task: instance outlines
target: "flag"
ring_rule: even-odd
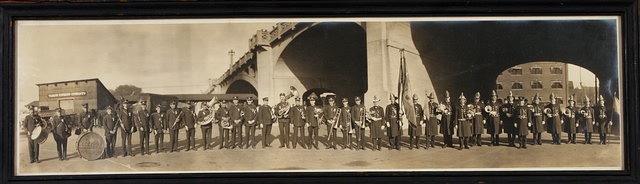
[[[415,111],[412,100],[413,93],[411,89],[410,83],[409,76],[406,64],[406,60],[404,56],[404,50],[401,50],[400,66],[398,87],[398,91],[399,103],[400,109],[403,109],[406,116],[405,116],[412,125],[417,125]]]
[[[613,100],[612,115],[610,121],[617,123],[619,123],[618,122],[620,115],[620,104],[618,96],[617,98],[615,91],[614,93]]]

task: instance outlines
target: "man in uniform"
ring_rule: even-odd
[[[424,119],[424,114],[422,106],[418,103],[419,97],[415,94],[413,94],[413,101],[414,111],[416,119],[415,119],[412,124],[410,120],[409,123],[409,129],[408,129],[410,141],[408,142],[410,143],[409,147],[410,151],[413,147],[414,144],[417,149],[419,148],[420,141],[420,137],[422,134],[422,125],[424,124],[423,117]]]
[[[138,129],[138,131],[140,139],[140,151],[142,155],[149,154],[149,139],[150,129],[149,120],[150,114],[148,110],[147,111],[147,106],[146,101],[141,101],[140,105],[140,109],[135,116],[134,121]]]
[[[70,134],[70,128],[69,121],[64,114],[63,110],[60,108],[58,108],[54,110],[56,113],[51,119],[53,127],[52,131],[54,139],[56,143],[56,149],[58,154],[59,160],[66,160],[67,143],[67,139]]]
[[[532,126],[531,124],[531,132],[533,135],[533,145],[541,145],[541,133],[544,132],[544,127],[543,127],[545,123],[543,113],[543,107],[540,103],[541,98],[540,97],[538,93],[537,92],[532,100],[533,102],[532,106],[531,119]]]
[[[355,105],[351,107],[352,121],[353,122],[352,126],[355,130],[356,138],[356,150],[360,149],[364,150],[364,146],[365,142],[364,140],[365,122],[365,117],[366,109],[364,105],[362,105],[360,97],[356,96],[354,100],[356,104]]]
[[[474,115],[472,121],[472,136],[471,140],[474,141],[470,144],[473,145],[482,146],[482,140],[481,136],[484,130],[484,126],[486,123],[486,119],[485,121],[482,111],[483,113],[484,106],[483,102],[479,101],[481,96],[479,92],[477,92],[474,97],[473,109]]]
[[[449,147],[453,147],[453,137],[452,137],[454,133],[454,121],[452,117],[452,113],[453,109],[450,99],[450,95],[448,91],[445,91],[445,101],[442,105],[444,109],[443,110],[441,119],[440,124],[440,131],[443,135],[444,141],[444,145],[443,143],[442,148]]]
[[[234,103],[229,106],[231,121],[233,128],[231,131],[232,137],[231,135],[232,143],[231,149],[235,148],[237,145],[240,149],[244,148],[242,146],[243,143],[242,138],[243,140],[242,133],[242,115],[243,117],[242,107],[240,103],[239,105],[239,98],[238,96],[234,96],[232,102]]]
[[[550,99],[551,103],[546,106],[545,109],[549,109],[547,115],[547,121],[545,121],[548,126],[547,130],[552,136],[553,144],[558,145],[560,145],[560,134],[562,130],[562,127],[560,117],[560,109],[558,104],[556,104],[556,99],[554,94],[553,93],[550,95]]]
[[[377,96],[373,96],[373,106],[369,109],[371,121],[370,126],[370,136],[372,140],[372,150],[376,150],[376,148],[379,152],[381,148],[381,140],[383,136],[384,120],[383,122],[384,114],[384,110],[379,104],[380,100]]]
[[[501,123],[501,118],[498,112],[500,111],[500,107],[502,106],[497,100],[497,95],[495,90],[493,90],[492,93],[491,101],[487,104],[487,106],[491,106],[491,110],[486,114],[488,114],[487,121],[487,133],[491,135],[491,141],[490,146],[498,146],[499,144],[499,136],[501,132],[502,134]]]
[[[253,98],[248,96],[246,104],[243,109],[243,112],[244,116],[243,116],[245,129],[245,133],[247,137],[246,140],[245,148],[249,148],[250,146],[255,149],[255,131],[257,123],[256,122],[256,117],[257,107],[253,102]]]
[[[106,113],[107,114],[102,117],[102,122],[105,129],[105,133],[106,149],[105,156],[108,158],[115,157],[115,154],[116,137],[118,126],[118,119],[114,113],[113,115],[113,110],[111,106],[106,107]]]
[[[186,151],[189,151],[193,149],[194,151],[198,149],[195,148],[195,125],[196,115],[193,111],[194,105],[189,102],[187,102],[187,106],[182,108],[182,112],[183,116],[181,125],[184,127],[187,135],[186,137],[187,141],[187,147]]]
[[[503,125],[504,132],[507,133],[508,142],[508,146],[513,147],[515,147],[516,131],[514,125],[515,118],[513,115],[517,107],[514,103],[514,97],[512,92],[510,90],[509,94],[506,99],[507,99],[507,103],[503,105],[502,110],[502,119],[501,121]]]
[[[290,104],[286,101],[286,96],[284,93],[280,93],[279,98],[280,96],[280,101],[276,106],[274,111],[277,113],[277,120],[279,125],[280,135],[280,144],[279,148],[281,148],[285,147],[289,148],[289,144],[290,124],[290,118],[291,108]]]
[[[578,123],[576,119],[576,115],[578,111],[578,109],[575,105],[575,101],[573,96],[570,96],[568,100],[568,105],[565,109],[565,111],[563,115],[564,132],[566,132],[568,136],[567,144],[572,143],[572,144],[576,144],[576,140],[577,126]]]
[[[230,115],[230,111],[225,100],[223,100],[222,99],[220,108],[216,111],[216,115],[215,117],[218,123],[219,127],[219,135],[220,145],[218,149],[227,148],[229,148],[229,144],[230,136],[229,129],[225,128],[225,124],[231,124]],[[225,148],[225,143],[227,143],[227,145]]]
[[[346,149],[347,148],[352,149],[351,142],[351,135],[352,131],[351,122],[352,121],[351,114],[351,109],[348,104],[348,99],[343,97],[342,101],[343,105],[341,109],[341,115],[339,125],[341,128],[343,136],[343,145],[342,149]]]
[[[155,108],[155,112],[151,114],[151,120],[150,118],[151,124],[151,129],[153,130],[155,139],[154,139],[156,146],[156,153],[158,153],[164,149],[163,143],[164,141],[164,134],[163,130],[165,125],[163,121],[164,121],[164,114],[161,113],[162,106],[159,103]]]
[[[308,131],[308,137],[307,141],[308,149],[310,149],[314,146],[317,150],[318,148],[318,131],[320,123],[322,122],[324,118],[324,114],[323,109],[322,107],[316,105],[317,96],[315,93],[311,93],[308,97],[309,103],[310,101],[310,105],[306,110],[306,115],[307,119]]]
[[[88,103],[84,103],[83,105],[82,103],[83,111],[79,114],[78,118],[80,119],[76,122],[78,122],[78,126],[81,127],[83,132],[87,132],[92,131],[92,130],[96,116],[95,114],[90,111],[88,107]]]
[[[276,118],[272,108],[268,105],[269,101],[268,97],[264,97],[266,98],[263,98],[263,104],[259,106],[259,108],[256,116],[257,120],[262,126],[262,148],[269,147],[271,147],[269,143],[271,142],[267,139],[271,136],[271,130],[274,118],[275,119]]]
[[[337,130],[337,126],[339,122],[339,119],[341,115],[341,109],[336,106],[335,100],[333,96],[328,98],[329,105],[325,106],[324,113],[328,130],[327,138],[328,142],[327,145],[327,149],[334,148],[332,149],[337,149],[335,143]]]
[[[177,109],[177,102],[174,101],[170,103],[170,109],[168,109],[165,113],[165,120],[166,118],[165,124],[165,128],[169,131],[170,135],[170,138],[171,152],[178,151],[179,146],[178,143],[178,139],[180,127],[180,122],[183,115],[183,113],[181,110]]]
[[[302,106],[301,98],[296,96],[295,101],[295,106],[291,108],[291,122],[294,126],[293,141],[292,143],[293,149],[296,149],[297,143],[302,142],[301,144],[304,149],[306,149],[305,142],[306,144],[305,137],[305,130],[304,132],[305,124],[305,118],[306,120],[305,109],[303,105]]]
[[[31,111],[31,114],[25,117],[24,124],[24,128],[26,129],[28,140],[29,155],[30,159],[30,163],[39,163],[39,143],[32,139],[32,132],[37,126],[41,126],[42,127],[44,122],[38,114],[37,110],[36,110],[35,106],[29,106],[29,110]]]
[[[386,107],[384,115],[386,115],[385,120],[386,125],[387,129],[387,133],[389,140],[390,145],[389,149],[394,149],[401,150],[400,144],[401,132],[402,131],[401,115],[399,112],[398,97],[392,94],[390,97],[390,104]]]
[[[119,109],[117,117],[118,117],[119,124],[122,130],[121,133],[122,142],[123,154],[124,157],[129,156],[127,155],[135,156],[132,151],[132,142],[131,144],[132,133],[134,132],[135,128],[132,118],[134,116],[129,108],[128,101],[124,101],[123,103],[122,101],[122,107],[123,108]]]
[[[463,145],[465,149],[469,149],[468,142],[469,142],[469,138],[471,135],[471,124],[470,120],[473,118],[472,114],[468,114],[469,110],[469,109],[466,104],[466,98],[465,98],[463,93],[460,94],[458,106],[455,108],[453,113],[455,118],[455,128],[457,131],[456,133],[459,139],[459,150],[463,150]]]
[[[524,98],[520,98],[519,100],[519,104],[516,110],[514,115],[516,120],[514,123],[519,140],[519,142],[520,146],[517,148],[521,148],[526,149],[526,144],[527,136],[529,132],[528,127],[532,126],[531,125],[529,110],[526,105],[525,99]]]
[[[607,118],[609,117],[605,115],[608,113],[606,108],[604,99],[602,95],[600,95],[598,103],[598,105],[594,108],[596,120],[596,127],[598,128],[600,141],[599,144],[602,144],[606,145],[607,143],[607,135],[609,132],[610,126],[612,125],[612,121],[607,122]]]
[[[435,97],[433,93],[433,92],[426,97],[430,100],[429,101],[425,106],[424,114],[425,126],[425,132],[426,142],[425,149],[428,149],[430,147],[435,147],[435,138],[438,134],[438,127],[439,121],[437,117],[438,112],[437,111],[438,107],[438,103],[434,102]]]
[[[212,122],[205,122],[207,123],[200,126],[202,134],[202,138],[203,142],[202,144],[203,150],[211,149],[210,148],[210,143],[212,132]],[[197,120],[198,122],[202,122],[206,121],[206,118],[212,114],[212,113],[207,104],[208,103],[203,103],[202,106],[202,110],[199,111],[197,116]]]
[[[585,105],[581,110],[581,116],[582,114],[581,123],[582,127],[585,138],[584,144],[592,144],[591,141],[592,134],[593,130],[593,125],[595,125],[595,122],[593,118],[594,116],[594,109],[591,105],[590,100],[586,95],[585,97]]]

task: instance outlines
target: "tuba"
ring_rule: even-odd
[[[543,111],[547,116],[552,117],[553,113],[552,115],[552,109],[550,108],[545,108]]]
[[[221,124],[224,130],[225,129],[232,129],[233,127],[230,122],[230,117],[222,117]]]
[[[489,113],[493,112],[493,107],[489,105],[487,105],[487,107],[486,105],[484,109],[485,111],[485,112]]]
[[[282,118],[288,118],[288,114],[290,109],[290,106],[286,106],[285,108],[280,108],[278,114],[279,117]]]
[[[200,125],[209,125],[214,119],[215,118],[214,113],[209,113],[209,115],[205,116],[203,121],[198,121],[197,123]]]

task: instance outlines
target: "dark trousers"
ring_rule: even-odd
[[[284,147],[286,145],[287,149],[289,146],[289,140],[290,126],[290,122],[286,121],[288,122],[283,121],[279,120],[281,121],[278,121],[280,133],[280,147]]]
[[[586,133],[585,134],[585,142],[583,143],[587,144],[591,144],[592,133],[588,132]]]
[[[132,152],[132,145],[131,141],[132,133],[128,133],[124,131],[122,131],[121,135],[122,141],[123,155],[125,156],[130,155],[134,156],[134,154]]]
[[[233,125],[232,134],[232,148],[234,148],[237,146],[239,146],[241,149],[242,147],[243,142],[242,131],[242,125]]]
[[[116,134],[105,134],[106,148],[105,156],[108,158],[114,157],[115,155]],[[64,149],[66,150],[66,148]],[[66,151],[64,152],[66,153]]]
[[[607,142],[607,133],[599,133],[600,143],[601,144],[605,144],[606,146]]]
[[[489,144],[495,146],[499,145],[500,139],[500,134],[491,134],[491,144]]]
[[[187,135],[186,140],[187,138],[187,151],[194,149],[195,151],[195,128],[188,128],[190,129],[186,130]]]
[[[481,134],[474,134],[473,136],[473,140],[472,138],[473,142],[472,145],[474,145],[481,146],[482,144]]]
[[[229,144],[228,140],[229,141],[230,140],[229,137],[230,136],[229,129],[224,129],[222,123],[217,124],[219,125],[219,136],[220,144],[219,149],[220,149],[224,148],[222,147],[228,148]],[[225,147],[225,142],[227,146]]]
[[[336,146],[336,143],[335,143],[337,135],[336,136],[337,132],[337,129],[335,129],[330,126],[328,127],[329,129],[327,130],[331,132],[328,134],[328,137],[329,135],[330,134],[331,136],[327,138],[328,140],[328,148],[334,148],[335,150]]]
[[[57,134],[53,134],[54,139],[56,143],[56,149],[60,160],[66,160],[67,144],[67,137],[58,135]]]
[[[308,135],[307,144],[309,147],[307,148],[311,149],[312,146],[318,149],[318,127],[314,127],[310,126],[308,128]]]
[[[343,138],[343,149],[347,148],[352,149],[351,146],[351,134],[349,134],[348,130],[344,129],[342,130]]]
[[[356,127],[355,131],[356,135],[357,147],[356,149],[364,149],[365,141],[365,129],[363,128]]]
[[[567,143],[574,143],[575,145],[576,141],[576,134],[574,133],[568,133],[568,138]]]
[[[469,137],[458,137],[459,139],[459,149],[462,149],[463,147],[468,149],[469,147]]]
[[[525,134],[524,136],[520,135],[519,137],[518,135],[519,140],[520,148],[526,148],[527,137]]]
[[[271,134],[272,124],[266,125],[267,124],[263,125],[262,134],[263,140],[262,138],[263,142],[262,144],[263,148],[269,146],[270,146],[270,141],[268,139]]]
[[[179,146],[178,143],[179,129],[175,129],[174,131],[173,129],[168,131],[170,131],[170,138],[171,152],[178,151]]]
[[[537,145],[535,144],[541,145],[541,133],[533,133],[533,145]]]
[[[159,130],[157,134],[155,134],[155,139],[156,153],[158,153],[164,149],[164,134],[159,132]]]
[[[425,136],[426,138],[426,142],[425,144],[426,148],[424,149],[428,149],[430,147],[435,147],[435,135],[427,135]]]
[[[507,133],[508,138],[508,142],[509,146],[515,146],[515,143],[516,135],[511,133]]]
[[[247,138],[246,139],[245,148],[249,148],[251,146],[255,148],[255,143],[256,145],[255,138],[255,132],[256,126],[255,124],[250,126],[245,126],[245,133]]]
[[[453,136],[451,135],[443,135],[444,140],[444,144],[442,145],[443,149],[445,147],[453,147]]]
[[[560,144],[561,138],[560,139],[560,134],[558,133],[552,133],[552,136],[553,144]]]
[[[210,149],[210,142],[212,134],[212,128],[209,124],[209,126],[201,126],[202,135],[202,139],[203,141],[202,146],[204,150],[209,149]]]
[[[142,155],[149,154],[149,132],[147,131],[139,131],[140,143],[140,151]]]
[[[392,144],[394,149],[401,150],[401,145],[400,147],[401,140],[401,136],[394,136],[396,137],[391,137],[390,140],[392,140]]]
[[[38,162],[39,162],[39,158],[38,160],[39,154],[39,144],[35,141],[30,138],[28,138],[28,144],[30,160],[31,163]]]
[[[305,133],[304,126],[294,126],[293,142],[292,143],[293,148],[295,149],[298,143],[301,142],[302,142],[301,144],[303,148],[307,148],[305,146],[306,141],[304,140],[305,138]]]

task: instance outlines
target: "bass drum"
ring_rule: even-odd
[[[42,144],[47,140],[48,136],[48,132],[40,126],[36,126],[32,132],[31,133],[31,139],[35,141],[39,144]]]
[[[92,132],[86,132],[79,136],[79,137],[76,143],[77,145],[77,150],[81,158],[82,158],[89,161],[97,160],[98,159],[103,155],[106,144],[105,139],[100,135],[96,133]]]

